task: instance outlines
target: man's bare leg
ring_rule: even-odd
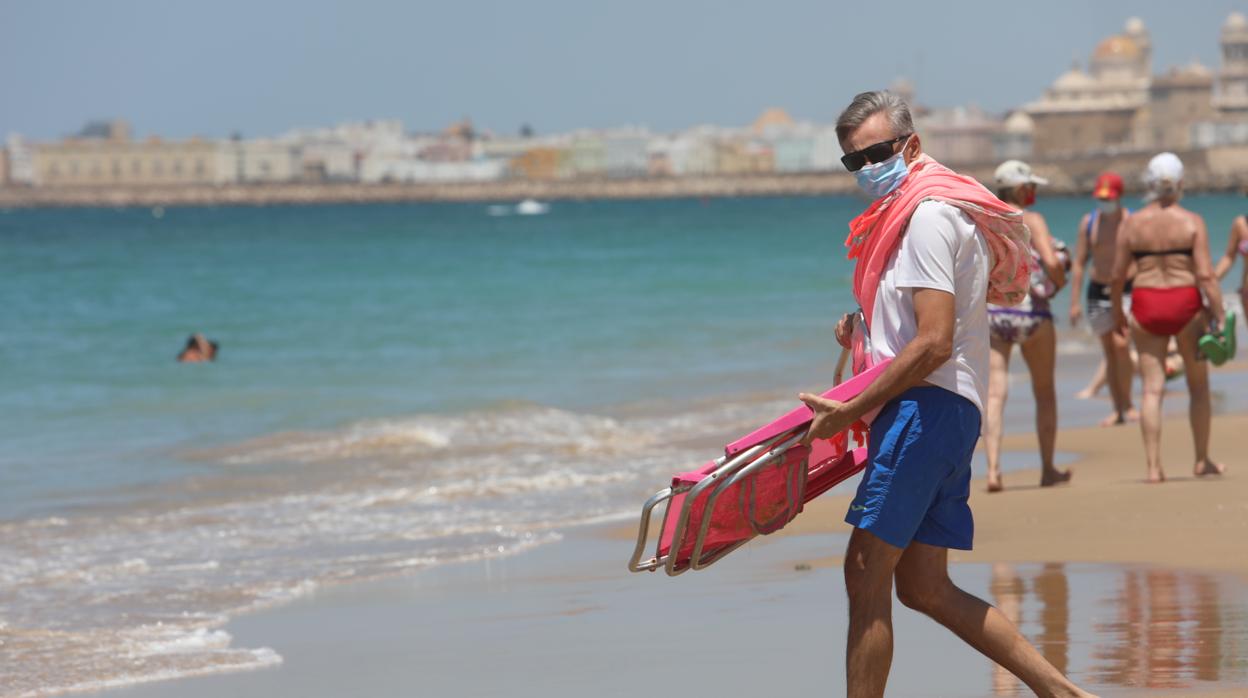
[[[1101,422],[1102,427],[1122,424],[1139,418],[1133,406],[1131,398],[1131,385],[1134,371],[1130,357],[1129,347],[1126,338],[1115,332],[1109,332],[1100,337],[1106,368],[1106,379],[1113,404],[1113,412]]]
[[[1107,385],[1107,360],[1103,357],[1096,370],[1093,376],[1086,387],[1075,394],[1076,399],[1090,399],[1095,398],[1099,391]]]
[[[947,575],[947,549],[918,543],[912,543],[905,550],[895,568],[898,598],[908,607],[927,615],[948,628],[966,642],[1019,678],[1038,696],[1045,698],[1069,697],[1088,698],[1094,695],[1080,689],[1047,661],[1000,611],[982,600],[956,587]]]
[[[854,529],[847,547],[844,565],[844,574],[849,600],[849,626],[846,661],[847,681],[847,697],[852,698],[879,698],[883,696],[892,660],[893,640],[891,612],[893,573],[902,550],[861,529]]]

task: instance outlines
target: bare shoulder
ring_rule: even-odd
[[[1022,212],[1022,219],[1027,225],[1038,224],[1047,224],[1043,215],[1033,210],[1027,209]]]
[[[1184,217],[1191,225],[1197,229],[1201,229],[1205,228],[1205,220],[1200,214],[1187,208],[1182,208],[1182,214]]]

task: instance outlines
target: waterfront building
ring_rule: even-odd
[[[1237,116],[1242,119],[1248,117],[1248,19],[1242,13],[1234,12],[1229,15],[1222,28],[1221,37],[1221,52],[1222,62],[1218,77],[1218,91],[1215,105],[1224,116]]]
[[[750,127],[754,136],[768,139],[778,137],[795,129],[797,125],[790,115],[782,108],[772,107],[763,111]]]
[[[7,176],[8,183],[12,185],[32,185],[34,177],[30,144],[19,134],[12,133],[7,136],[4,149],[6,158]]]
[[[600,134],[592,132],[580,132],[573,135],[566,152],[566,156],[561,163],[560,176],[568,178],[590,178],[603,176],[606,172],[607,156],[607,144]]]
[[[843,155],[834,125],[821,125],[816,128],[813,136],[811,160],[811,166],[814,171],[827,172],[831,171],[844,172],[844,168],[839,159]]]
[[[775,137],[770,140],[774,161],[774,170],[779,173],[789,173],[808,172],[814,169],[813,159],[814,151],[814,137],[809,128],[802,131],[794,130]]]
[[[999,162],[1011,159],[1027,160],[1031,159],[1033,151],[1033,143],[1034,123],[1025,111],[1019,110],[1010,114],[1004,121],[1000,130],[994,135],[993,142],[994,155],[993,160]]]
[[[508,169],[511,175],[523,179],[541,181],[553,180],[559,177],[564,168],[563,162],[566,157],[566,153],[564,149],[552,146],[536,146],[509,160]]]
[[[1135,146],[1135,116],[1148,101],[1151,70],[1151,41],[1142,21],[1132,17],[1128,22],[1124,33],[1105,38],[1095,47],[1088,72],[1076,65],[1057,79],[1040,99],[1025,108],[1034,123],[1033,148],[1036,156],[1042,158],[1079,155],[1110,149],[1120,149]]]
[[[221,145],[221,155],[222,169],[217,180],[224,183],[259,184],[291,182],[302,178],[302,168],[298,146],[286,141],[270,139],[234,139]]]
[[[717,141],[714,145],[715,161],[715,173],[728,176],[756,174],[768,174],[775,171],[775,163],[774,152],[769,144],[757,139],[734,139]]]
[[[605,148],[605,172],[608,177],[617,178],[632,178],[644,176],[648,173],[649,161],[648,148],[652,135],[643,129],[629,128],[608,132],[603,140]]]
[[[1221,35],[1222,65],[1217,75],[1198,63],[1173,68],[1154,77],[1151,66],[1152,46],[1148,31],[1141,20],[1132,17],[1121,34],[1107,37],[1096,46],[1087,72],[1076,66],[1056,80],[1040,99],[1024,107],[1034,124],[1033,147],[1035,157],[1062,159],[1089,155],[1169,149],[1180,150],[1197,147],[1235,131],[1234,124],[1248,117],[1248,21],[1240,13],[1232,13],[1223,25]]]
[[[1167,73],[1154,77],[1150,86],[1149,101],[1136,115],[1136,144],[1174,150],[1186,150],[1192,146],[1193,127],[1195,123],[1208,121],[1217,117],[1213,98],[1214,76],[1208,68],[1195,63],[1179,68],[1171,68]]]
[[[7,151],[4,147],[0,147],[0,187],[9,185],[9,171]]]
[[[35,144],[31,151],[32,180],[34,185],[52,187],[75,187],[113,185],[167,186],[201,184],[219,184],[230,179],[232,173],[223,166],[221,144],[196,138],[175,142],[152,138],[139,142],[129,140],[128,129],[118,127],[107,131],[91,128],[76,136],[53,143]]]
[[[506,172],[507,162],[500,160],[433,161],[416,158],[373,156],[363,162],[362,182],[373,183],[480,182],[501,179]]]
[[[972,105],[943,109],[924,110],[916,120],[916,128],[922,139],[924,150],[940,162],[950,165],[984,164],[996,160],[996,142],[1003,127],[1002,120],[976,106]]]

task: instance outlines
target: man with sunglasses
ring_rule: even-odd
[[[954,586],[947,573],[947,550],[970,549],[974,525],[968,505],[971,459],[978,436],[987,383],[989,355],[987,301],[1015,305],[1029,288],[1027,231],[1018,214],[969,177],[959,176],[923,154],[908,106],[894,94],[882,91],[859,94],[839,117],[836,130],[845,154],[842,161],[874,203],[851,224],[850,256],[857,259],[854,292],[864,309],[870,346],[862,353],[877,360],[892,358],[892,363],[862,395],[844,404],[807,394],[800,396],[816,414],[806,439],[831,438],[861,418],[870,423],[868,464],[846,519],[854,528],[845,555],[844,572],[849,601],[849,631],[846,662],[848,695],[855,698],[883,696],[892,658],[891,596],[894,579],[902,603],[935,619],[1044,696],[1088,696],[1051,665],[996,608]],[[842,346],[851,343],[848,315],[836,327]]]

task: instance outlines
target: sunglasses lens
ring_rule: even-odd
[[[894,154],[893,143],[879,143],[866,148],[863,152],[867,160],[873,164],[881,162],[889,158]]]
[[[866,159],[861,151],[842,156],[841,161],[845,167],[850,172],[856,172],[866,165]]]

